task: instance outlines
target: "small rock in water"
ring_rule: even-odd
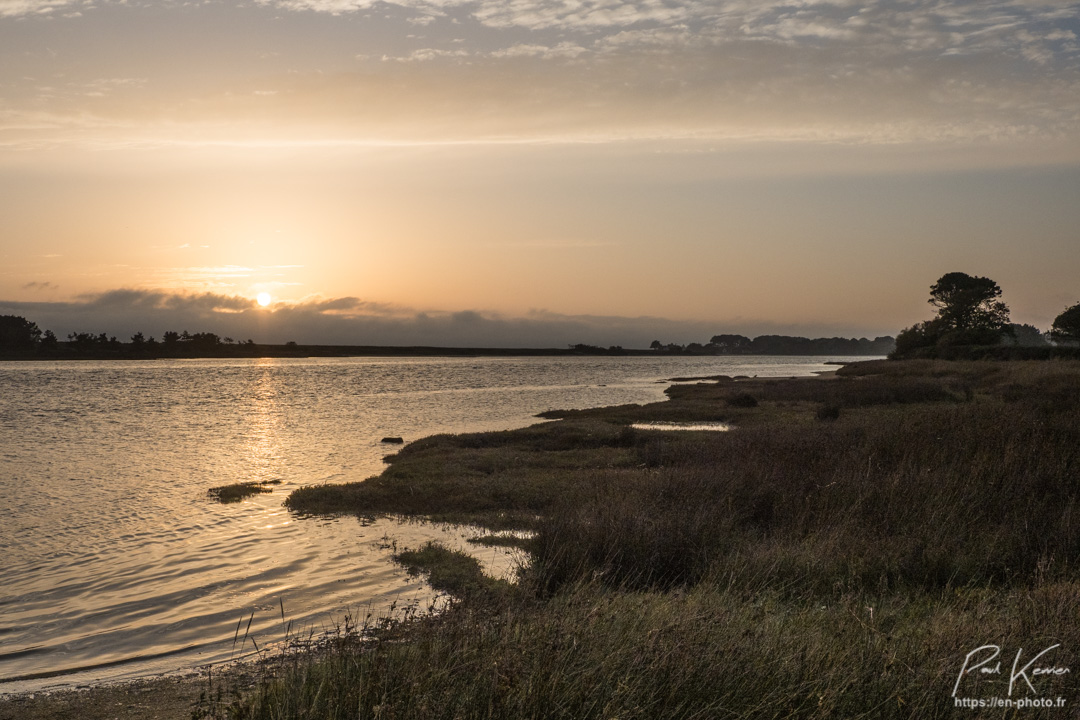
[[[381,441],[382,443],[399,444],[405,443],[402,437],[384,437]]]

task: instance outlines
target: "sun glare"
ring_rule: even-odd
[[[266,307],[272,302],[272,298],[270,294],[265,292],[257,294],[256,300],[258,304],[262,307]]]

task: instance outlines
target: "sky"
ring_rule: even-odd
[[[820,2],[816,0],[247,0],[0,0],[0,314],[21,314],[62,336],[79,330],[125,336],[186,329],[272,342],[536,346],[582,343],[642,347],[651,342],[705,342],[715,333],[866,337],[889,335],[932,315],[927,289],[952,270],[989,277],[1000,283],[1014,320],[1046,329],[1080,292],[1080,2],[1033,0]],[[254,300],[261,291],[274,299],[265,309]]]

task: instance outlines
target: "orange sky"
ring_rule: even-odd
[[[1016,320],[1046,328],[1059,311],[1080,299],[1080,142],[1079,3],[1050,0],[991,0],[983,2],[745,2],[405,0],[387,3],[298,0],[206,4],[0,0],[0,311],[72,317],[106,332],[136,310],[93,303],[115,289],[139,307],[202,293],[248,302],[269,291],[278,310],[301,309],[326,321],[327,342],[366,342],[339,319],[401,324],[422,335],[424,319],[469,311],[489,320],[559,319],[567,342],[590,342],[583,331],[618,339],[634,323],[661,331],[666,318],[673,342],[706,341],[695,332],[888,335],[927,316],[926,290],[942,273],[960,270],[999,281]],[[223,306],[189,320],[212,324],[236,309]]]

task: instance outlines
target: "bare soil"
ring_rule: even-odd
[[[191,720],[200,716],[200,694],[207,693],[210,687],[206,674],[141,679],[121,684],[43,691],[0,697],[0,720]],[[222,681],[214,673],[214,694]],[[239,678],[241,685],[251,678]],[[230,681],[234,683],[239,679],[233,676]]]

